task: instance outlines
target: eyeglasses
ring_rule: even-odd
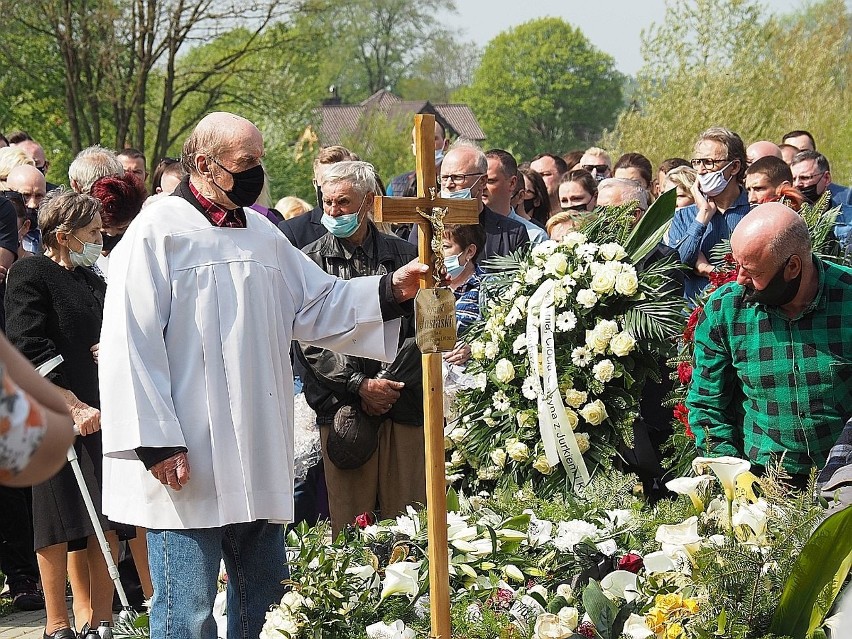
[[[442,184],[448,180],[452,182],[455,186],[461,186],[465,182],[468,177],[477,176],[482,176],[486,174],[479,172],[473,173],[440,175],[439,180]]]
[[[44,176],[47,173],[50,163],[46,161],[42,166],[36,166],[37,170],[39,170]]]
[[[609,166],[605,164],[601,164],[597,165],[581,165],[583,169],[590,173],[595,172],[599,173],[603,173],[609,170]]]
[[[726,162],[733,161],[726,158],[721,159],[705,158],[694,158],[690,160],[690,164],[692,168],[697,170],[700,168],[709,169],[713,169],[717,165],[721,163]]]
[[[810,182],[814,180],[820,179],[826,172],[824,171],[818,174],[808,175],[800,175],[795,178],[795,181],[806,182]]]

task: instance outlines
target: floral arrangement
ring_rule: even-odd
[[[460,390],[453,405],[459,417],[448,430],[447,477],[471,493],[499,485],[531,483],[540,495],[553,495],[586,483],[598,467],[611,468],[611,460],[620,446],[632,447],[632,428],[645,378],[656,375],[660,355],[680,332],[685,318],[682,299],[668,285],[668,261],[637,268],[622,244],[625,227],[616,215],[608,224],[597,224],[566,236],[561,242],[547,241],[533,248],[528,256],[499,264],[509,272],[491,284],[482,322],[470,331],[472,359],[467,368],[474,387]]]

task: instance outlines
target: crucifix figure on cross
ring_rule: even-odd
[[[431,269],[421,278],[421,289],[415,302],[416,337],[422,356],[426,464],[431,632],[433,638],[450,639],[450,618],[444,436],[443,389],[440,351],[450,351],[455,345],[454,296],[448,288],[438,286],[443,263],[442,232],[444,224],[479,224],[479,206],[475,200],[440,198],[435,168],[434,139],[435,118],[432,114],[415,115],[415,137],[417,198],[376,197],[374,203],[374,221],[389,223],[416,223],[419,228],[419,259]]]

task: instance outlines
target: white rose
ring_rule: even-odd
[[[612,292],[614,289],[616,284],[617,274],[611,269],[605,267],[597,270],[591,281],[590,287],[595,293],[602,294],[606,294]]]
[[[606,334],[601,332],[596,327],[594,330],[586,331],[586,344],[588,348],[596,353],[604,353],[609,345],[611,339]]]
[[[476,340],[471,343],[471,357],[476,360],[481,360],[485,358],[485,346],[483,342],[478,340]]]
[[[507,441],[507,454],[513,461],[520,462],[528,461],[530,453],[529,448],[525,443],[516,440],[510,444]]]
[[[494,464],[501,469],[505,467],[507,456],[506,450],[499,448],[490,452],[489,456]]]
[[[558,252],[553,254],[548,258],[543,270],[546,274],[561,277],[566,273],[568,268],[568,261],[567,257],[564,253]]]
[[[587,401],[588,396],[587,392],[577,390],[572,388],[565,391],[565,396],[566,402],[571,406],[577,408],[579,407]]]
[[[596,400],[587,404],[581,409],[580,413],[587,422],[593,425],[598,425],[604,421],[608,416],[606,409],[601,400]]]
[[[550,613],[543,613],[537,616],[534,628],[534,639],[566,639],[572,635],[572,630],[563,625],[557,615]]]
[[[594,365],[593,372],[595,379],[603,383],[609,382],[612,379],[615,372],[615,367],[611,360],[605,359]]]
[[[467,429],[459,427],[452,430],[449,434],[449,439],[455,443],[461,443],[466,439],[467,435]]]
[[[626,356],[635,349],[636,341],[628,332],[621,332],[613,337],[610,342],[610,348],[615,355],[621,357]]]
[[[607,243],[601,245],[599,249],[600,254],[603,259],[608,261],[615,260],[623,260],[627,255],[623,247],[617,243]]]
[[[638,280],[635,272],[623,272],[618,274],[615,280],[614,287],[619,294],[626,296],[632,296],[638,291]]]
[[[495,368],[495,375],[498,381],[503,383],[507,383],[513,380],[515,376],[515,371],[511,362],[507,359],[503,358],[498,361]]]
[[[573,602],[574,596],[574,592],[572,587],[568,584],[561,584],[557,587],[556,592],[558,596],[562,596],[569,604]]]
[[[499,346],[497,342],[491,341],[485,345],[484,350],[484,354],[486,359],[495,359],[499,351]]]
[[[533,464],[533,468],[545,475],[549,475],[553,469],[548,462],[545,455],[540,455]]]
[[[575,247],[575,246],[586,243],[587,239],[586,235],[582,233],[578,232],[570,232],[562,238],[561,243],[569,248]]]
[[[576,298],[579,305],[585,308],[591,308],[598,302],[598,297],[596,293],[589,289],[582,289],[577,292]]]
[[[566,408],[565,410],[568,423],[572,430],[575,430],[578,424],[578,418],[576,412],[570,409],[571,408]]]
[[[567,606],[560,609],[558,616],[560,623],[565,627],[566,627],[573,632],[579,626],[579,615],[578,608]]]
[[[581,454],[585,454],[589,450],[590,446],[590,438],[588,433],[582,432],[575,432],[575,437],[577,441],[578,447]]]

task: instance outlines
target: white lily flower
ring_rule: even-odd
[[[623,599],[629,603],[633,601],[638,597],[637,586],[637,575],[631,572],[622,570],[616,570],[606,575],[600,582],[600,586],[605,595],[611,599],[618,598]]]
[[[723,487],[725,492],[726,498],[730,501],[734,500],[736,485],[736,479],[741,473],[749,471],[751,466],[749,461],[734,457],[726,456],[713,458],[705,457],[699,457],[693,460],[692,464],[693,470],[697,473],[703,473],[704,470],[709,467],[719,480]]]
[[[743,525],[748,527],[752,533],[749,537],[748,541],[754,543],[761,544],[765,539],[765,535],[767,527],[767,517],[768,503],[762,498],[755,504],[739,503],[733,514],[732,523],[735,527]]]
[[[655,633],[648,628],[643,617],[633,613],[628,618],[623,628],[623,634],[630,639],[651,639],[656,637]]]
[[[674,559],[684,555],[688,558],[699,548],[703,539],[697,532],[698,519],[695,515],[679,524],[673,525],[659,525],[655,537],[656,541],[660,542],[664,552]]]
[[[671,491],[681,495],[688,495],[692,501],[693,505],[698,512],[703,512],[704,506],[698,492],[702,487],[713,479],[707,475],[700,475],[695,477],[680,477],[669,481],[664,485]]]
[[[386,568],[381,595],[383,601],[387,596],[404,594],[412,598],[417,594],[419,588],[419,570],[421,562],[398,562],[390,565]]]
[[[646,574],[651,574],[663,572],[670,572],[678,570],[676,564],[670,556],[662,550],[647,554],[643,558],[643,563]]]

